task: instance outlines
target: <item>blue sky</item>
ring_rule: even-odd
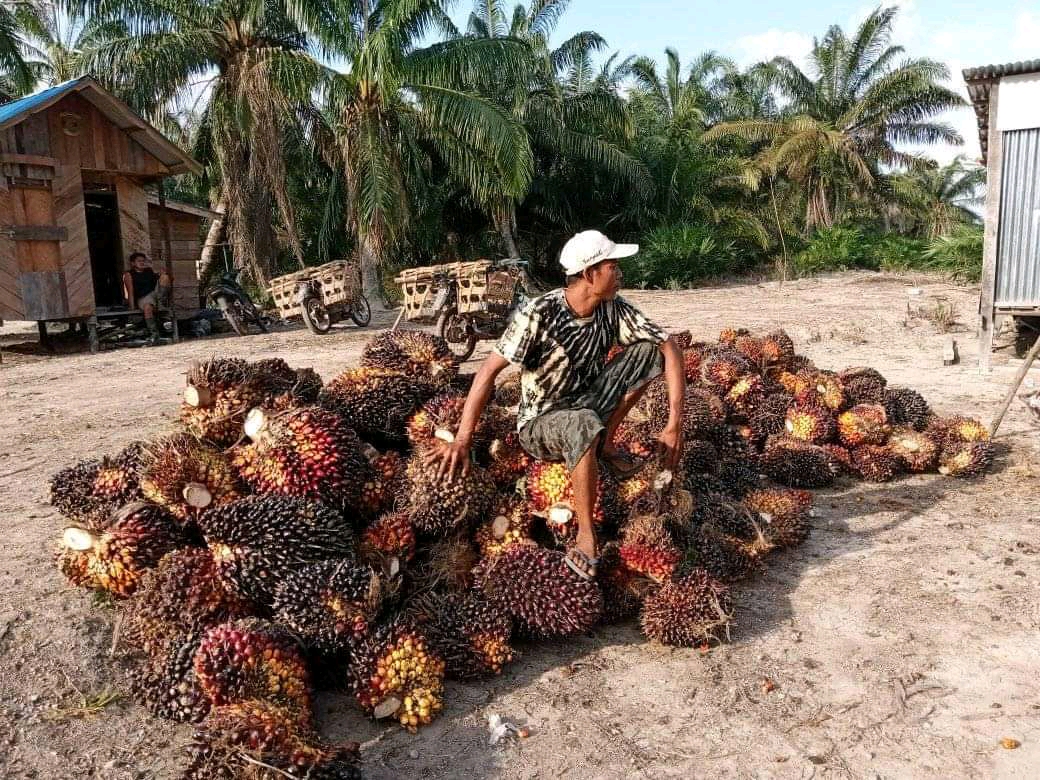
[[[698,53],[712,48],[744,65],[780,54],[804,60],[814,36],[821,36],[830,24],[839,24],[849,33],[875,6],[868,2],[825,2],[821,0],[781,3],[766,3],[737,0],[710,3],[703,0],[635,0],[631,2],[573,0],[555,32],[554,41],[561,41],[578,31],[592,29],[607,39],[610,51],[648,55],[662,61],[665,47],[675,47],[685,63]],[[954,0],[911,0],[900,3],[893,41],[904,46],[910,56],[928,57],[946,62],[952,71],[951,84],[967,96],[959,71],[977,65],[1040,58],[1040,1],[1012,0],[993,2]],[[961,151],[973,159],[980,154],[974,116],[969,107],[945,116],[966,139],[964,148],[932,148],[929,153],[945,162]],[[464,0],[454,8],[453,17],[463,23],[471,6]]]

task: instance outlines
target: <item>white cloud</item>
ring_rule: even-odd
[[[1014,33],[1010,45],[1012,59],[1027,59],[1035,57],[1037,53],[1037,42],[1040,38],[1040,13],[1028,11],[1022,11],[1017,16],[1014,27]]]
[[[774,28],[761,33],[742,36],[735,41],[735,58],[740,66],[744,67],[779,56],[788,57],[804,70],[807,66],[809,54],[812,48],[812,36],[800,32],[780,30]]]

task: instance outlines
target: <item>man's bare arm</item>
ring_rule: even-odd
[[[682,453],[682,424],[685,390],[685,374],[681,352],[671,338],[661,343],[660,348],[664,358],[664,370],[669,406],[668,422],[659,437],[665,451],[664,453],[666,464],[673,469],[678,463]]]

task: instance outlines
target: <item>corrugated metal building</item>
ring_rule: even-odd
[[[981,148],[987,169],[984,258],[980,307],[980,368],[989,369],[994,327],[998,318],[1009,316],[1031,323],[1040,322],[1040,60],[965,69],[963,73],[978,121]]]

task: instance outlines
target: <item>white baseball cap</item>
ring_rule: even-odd
[[[560,263],[568,276],[582,273],[586,269],[608,259],[619,259],[636,254],[640,247],[636,244],[616,244],[598,230],[587,230],[576,234],[565,244],[560,255]]]

